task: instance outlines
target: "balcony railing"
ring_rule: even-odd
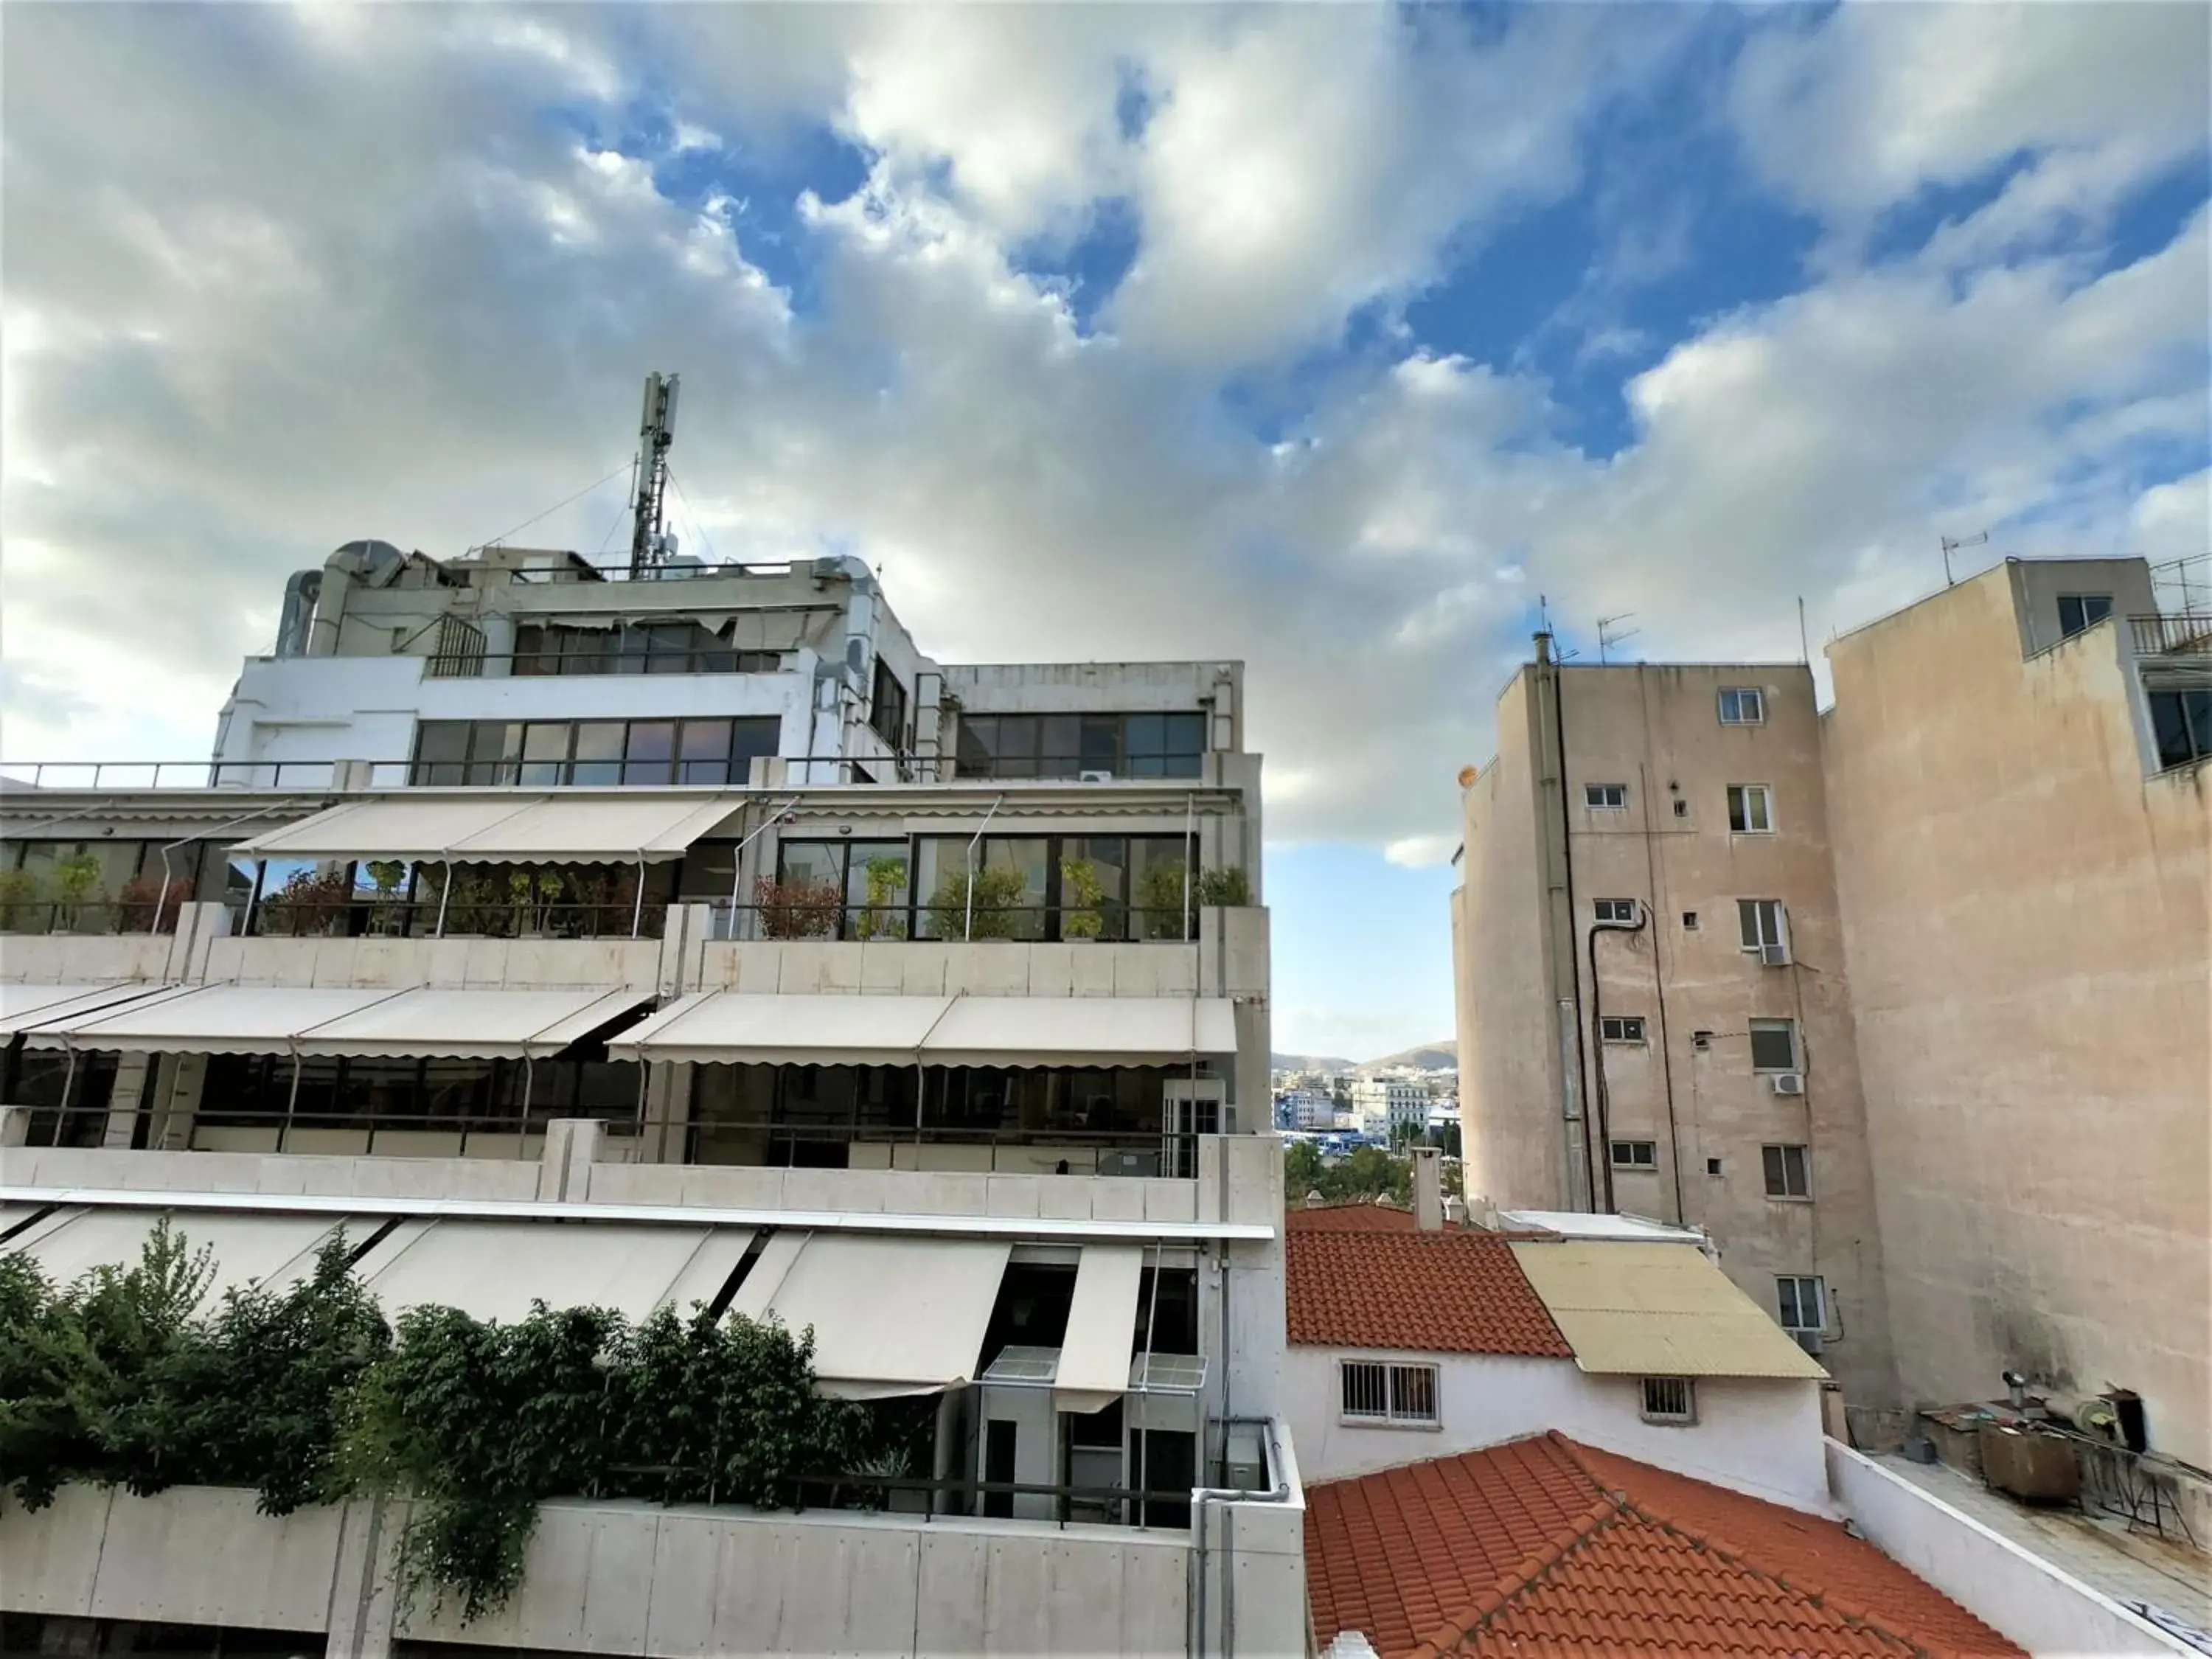
[[[601,902],[517,904],[503,899],[454,898],[441,915],[438,896],[287,899],[281,893],[265,897],[247,914],[244,902],[234,903],[234,925],[252,936],[278,938],[470,938],[567,939],[660,939],[665,928],[667,903],[616,897]]]
[[[326,761],[209,762],[204,761],[0,762],[0,781],[54,790],[73,789],[215,788],[290,789],[310,793],[346,787],[385,789],[401,787],[409,782],[410,763],[405,761],[356,763]],[[341,785],[342,769],[352,769],[351,783]]]
[[[173,933],[182,904],[191,900],[189,885],[181,885],[160,903],[160,920],[156,927],[156,898],[77,902],[0,899],[0,935],[101,935]]]
[[[711,939],[722,942],[804,940],[884,943],[916,939],[929,942],[1001,940],[1017,942],[1188,942],[1195,936],[1196,911],[1102,905],[976,905],[971,915],[961,907],[897,903],[887,907],[801,901],[738,904],[714,901]]]
[[[2128,619],[2134,651],[2137,656],[2154,656],[2212,653],[2212,615],[2179,613],[2151,616],[2130,616]]]

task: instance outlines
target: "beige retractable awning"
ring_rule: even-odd
[[[140,981],[115,984],[0,984],[0,1040],[44,1024],[61,1021],[119,1004],[149,997],[170,988]]]
[[[359,1264],[367,1287],[392,1315],[407,1307],[431,1304],[455,1307],[480,1320],[511,1322],[528,1316],[534,1299],[556,1308],[599,1306],[615,1308],[632,1321],[641,1321],[665,1304],[687,1315],[694,1301],[712,1301],[749,1247],[754,1233],[748,1228],[665,1226],[586,1220],[502,1222],[458,1219],[405,1222]]]
[[[1054,1404],[1060,1411],[1089,1413],[1102,1409],[1123,1393],[1128,1383],[1144,1256],[1144,1247],[1086,1245],[1082,1249],[1068,1318],[1055,1373]]]
[[[934,1392],[972,1379],[1012,1249],[1009,1241],[828,1234],[799,1240],[778,1232],[763,1249],[732,1299],[732,1310],[759,1320],[772,1316],[796,1334],[811,1328],[817,1386],[823,1394],[858,1400]]]
[[[258,859],[383,858],[463,862],[634,862],[673,859],[739,807],[739,797],[688,792],[626,789],[617,793],[447,795],[434,792],[342,805],[236,846],[234,855]]]
[[[206,987],[171,997],[58,1021],[30,1031],[27,1045],[153,1053],[288,1054],[299,1034],[366,1008],[396,994],[389,989],[219,986]]]
[[[1523,1273],[1573,1352],[1578,1370],[1607,1375],[1821,1379],[1828,1373],[1693,1243],[1594,1239],[1513,1243],[1510,1248]]]
[[[448,989],[422,988],[403,993],[299,1034],[297,1051],[307,1056],[426,1056],[465,1059],[518,1058],[552,1054],[652,998],[646,991]]]
[[[779,995],[714,992],[687,995],[609,1044],[612,1055],[658,1060],[775,1064],[914,1064],[922,1042],[951,1004],[945,996]]]
[[[27,1255],[55,1285],[70,1283],[97,1266],[127,1268],[139,1263],[146,1241],[166,1214],[173,1233],[194,1257],[205,1249],[211,1276],[198,1306],[210,1309],[229,1290],[257,1284],[275,1292],[287,1290],[313,1272],[319,1248],[341,1224],[352,1243],[366,1243],[382,1223],[375,1218],[276,1213],[190,1212],[101,1206],[60,1211],[0,1245],[0,1252]]]
[[[957,997],[921,1047],[926,1062],[945,1065],[1002,1066],[1164,1065],[1236,1052],[1233,1015],[1226,1000],[1189,998],[1025,997]]]
[[[218,986],[58,1020],[29,1031],[27,1045],[139,1052],[251,1053],[471,1059],[542,1057],[557,1051],[650,999],[650,993],[634,990],[526,991],[416,988],[405,990]]]

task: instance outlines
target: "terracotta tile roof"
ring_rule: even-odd
[[[2021,1650],[1840,1525],[1549,1435],[1309,1489],[1306,1538],[1309,1595],[1316,1640],[1324,1646],[1344,1629],[1362,1631],[1386,1659],[1495,1659],[1649,1654],[1905,1659],[1908,1655],[2020,1656]]]
[[[1286,1231],[1395,1231],[1411,1232],[1418,1230],[1412,1211],[1367,1201],[1346,1201],[1310,1206],[1294,1201],[1285,1211]]]
[[[1524,1274],[1504,1237],[1476,1230],[1439,1232],[1291,1230],[1285,1233],[1288,1340],[1296,1345],[1573,1358],[1572,1352]]]

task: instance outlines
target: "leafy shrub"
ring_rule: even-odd
[[[167,880],[158,876],[142,876],[125,884],[118,891],[119,930],[125,933],[167,933],[174,931],[182,905],[191,901],[194,891],[193,879],[185,875]]]
[[[1197,891],[1198,903],[1207,906],[1239,907],[1251,904],[1249,875],[1241,866],[1205,870],[1200,877]]]
[[[1028,888],[1022,871],[1005,866],[987,866],[974,872],[972,884],[965,866],[948,870],[942,877],[927,908],[937,939],[1010,939],[1028,936],[1034,930],[1035,918],[1019,908]]]
[[[755,897],[764,937],[774,939],[835,937],[842,905],[841,890],[835,884],[801,878],[781,881],[763,876],[756,881]]]

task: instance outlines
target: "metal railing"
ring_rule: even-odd
[[[331,761],[216,762],[203,761],[0,762],[0,781],[46,789],[229,788],[331,790],[341,787],[342,769],[350,769],[355,777],[349,787],[389,789],[407,784],[411,765],[408,761],[348,762]]]
[[[375,896],[289,898],[281,892],[264,896],[248,916],[243,902],[233,904],[234,927],[256,937],[322,938],[473,938],[567,939],[659,939],[663,936],[668,902],[616,896],[601,901],[518,903],[507,899],[454,896],[441,913],[438,895],[414,898]]]
[[[2128,617],[2133,649],[2137,656],[2212,653],[2212,615],[2185,613]]]
[[[693,674],[752,674],[787,672],[788,651],[690,645],[573,653],[551,646],[501,653],[478,649],[434,653],[425,659],[427,678],[547,678]]]
[[[1014,942],[1188,942],[1194,937],[1195,919],[1181,906],[1171,909],[1115,905],[976,905],[970,915],[963,907],[927,903],[878,906],[802,900],[735,904],[725,900],[713,901],[710,939],[720,942],[805,939],[886,943],[916,939],[927,942],[1002,940]]]
[[[168,933],[175,932],[182,904],[191,901],[188,886],[161,902],[157,927],[155,898],[75,902],[55,900],[0,900],[0,935],[101,935]]]

